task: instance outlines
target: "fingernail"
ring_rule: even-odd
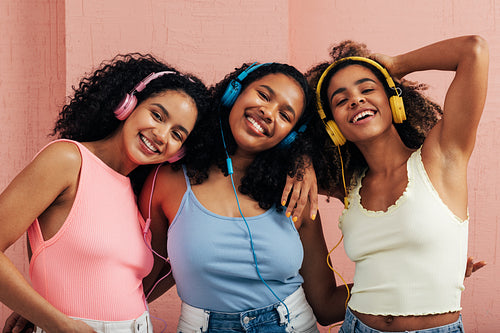
[[[282,206],[285,206],[286,205],[286,201],[284,200],[281,202]]]
[[[315,220],[316,216],[316,214],[312,214],[311,217],[312,220]]]
[[[292,219],[293,222],[296,222],[298,219],[295,215]]]
[[[291,215],[291,213],[289,212],[288,213],[287,211],[286,216],[288,219]]]

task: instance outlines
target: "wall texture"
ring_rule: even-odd
[[[466,0],[423,0],[416,2],[388,0],[316,0],[312,1],[280,0],[180,0],[176,1],[160,0],[137,1],[109,0],[105,1],[93,0],[70,1],[58,0],[0,1],[0,130],[2,134],[0,141],[0,190],[4,189],[11,180],[46,142],[56,115],[71,89],[83,74],[92,71],[93,67],[119,53],[136,52],[152,53],[181,69],[197,74],[208,84],[215,83],[233,68],[249,61],[277,61],[288,62],[303,70],[328,57],[328,49],[331,44],[346,39],[363,40],[373,51],[395,54],[441,39],[463,34],[481,34],[490,44],[490,76],[488,97],[469,171],[469,199],[471,222],[468,253],[480,260],[486,260],[488,265],[465,281],[466,289],[463,294],[463,314],[466,331],[483,333],[500,332],[500,304],[494,301],[500,296],[500,288],[495,277],[500,276],[497,248],[500,238],[498,227],[500,209],[498,205],[500,177],[496,171],[500,168],[500,153],[495,128],[500,125],[500,118],[495,112],[500,108],[500,39],[500,7],[495,0],[479,0],[472,3]],[[153,315],[167,321],[167,332],[174,332],[179,312],[179,302],[175,288],[150,305]],[[321,212],[328,243],[331,248],[340,237],[336,222],[341,207],[336,203],[321,199]],[[447,73],[428,72],[411,77],[430,83],[429,94],[440,104],[451,78]],[[6,252],[27,276],[26,242],[22,238]],[[340,247],[333,253],[334,265],[348,281],[352,281],[353,267]],[[0,324],[10,314],[9,310],[0,304]],[[163,325],[159,320],[153,320],[159,333]]]

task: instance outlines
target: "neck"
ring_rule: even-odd
[[[126,151],[123,146],[122,141],[119,140],[120,136],[113,134],[112,136],[96,141],[83,143],[89,150],[111,168],[122,175],[126,176],[135,169],[138,165],[129,159],[124,152]]]
[[[406,162],[413,151],[404,144],[394,126],[392,126],[388,134],[380,137],[375,138],[367,142],[356,143],[356,145],[363,155],[367,163],[371,173],[379,173],[390,174],[394,169],[399,167]]]

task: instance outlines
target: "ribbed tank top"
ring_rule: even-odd
[[[77,192],[73,205],[64,223],[58,232],[48,240],[44,241],[38,221],[34,222],[27,231],[33,255],[30,264],[30,276],[34,288],[53,305],[68,316],[97,320],[115,321],[135,319],[146,310],[142,285],[142,280],[151,270],[153,263],[153,257],[143,238],[144,221],[139,212],[129,178],[120,174],[112,169],[80,143],[68,140],[57,140],[72,142],[79,148],[82,160]],[[150,241],[150,235],[146,238]]]
[[[408,184],[403,194],[386,212],[366,210],[361,204],[360,189],[364,173],[358,178],[356,184],[349,194],[349,206],[341,216],[339,225],[344,235],[344,247],[347,255],[356,264],[353,288],[349,306],[358,312],[377,315],[420,315],[437,314],[461,310],[460,302],[467,258],[468,220],[463,221],[453,214],[443,202],[429,180],[421,159],[421,150],[417,149],[407,161]]]
[[[214,311],[229,312],[238,312],[274,304],[277,300],[258,277],[251,249],[248,231],[242,218],[237,218],[222,216],[209,211],[198,201],[191,188],[189,180],[186,175],[187,190],[182,199],[180,207],[168,230],[168,252],[179,296],[183,301],[192,306]],[[286,217],[284,211],[279,212],[273,207],[258,216],[246,217],[253,240],[258,265],[261,275],[274,292],[283,300],[299,288],[304,280],[299,273],[303,258],[303,249],[299,235],[291,219]]]

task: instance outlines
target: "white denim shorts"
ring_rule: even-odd
[[[97,333],[153,333],[153,329],[149,313],[150,312],[146,311],[141,316],[137,318],[132,320],[120,321],[102,321],[70,317],[74,319],[79,320],[84,322],[94,329]],[[45,333],[42,329],[37,327],[34,333]]]
[[[305,298],[305,294],[301,286],[296,291],[285,299],[284,302],[288,308],[290,319],[288,319],[288,313],[284,305],[278,302],[278,303],[259,309],[254,309],[237,313],[225,313],[209,311],[191,306],[183,302],[181,306],[181,314],[176,332],[187,333],[219,332],[219,328],[213,326],[225,327],[222,331],[230,330],[234,332],[282,332],[280,331],[303,333],[318,333],[317,321],[312,309]],[[260,315],[268,317],[263,321],[268,321],[271,316],[275,318],[276,329],[268,327],[259,327],[258,321],[261,321]]]

